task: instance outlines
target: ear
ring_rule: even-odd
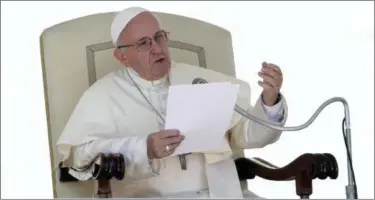
[[[118,60],[123,64],[127,66],[128,64],[128,59],[126,55],[123,55],[125,54],[121,52],[120,49],[116,48],[113,53],[114,57]]]

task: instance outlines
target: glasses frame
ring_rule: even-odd
[[[149,37],[148,36],[143,38],[139,40],[134,44],[120,45],[116,47],[119,49],[135,47],[138,52],[142,52],[150,50],[152,46],[153,40],[156,44],[160,45],[159,42],[156,41],[155,37],[160,34],[164,34],[163,35],[165,38],[167,43],[169,40],[169,34],[171,33],[164,30],[160,30],[162,31],[157,32],[153,38]],[[138,46],[142,45],[143,42],[146,42],[150,46],[146,49],[138,50],[141,48]]]

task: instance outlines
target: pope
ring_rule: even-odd
[[[254,106],[250,106],[250,86],[245,82],[218,72],[182,63],[177,63],[172,61],[168,51],[168,30],[164,30],[160,21],[148,10],[138,7],[131,7],[117,13],[112,22],[110,31],[113,43],[116,47],[113,53],[114,58],[123,64],[124,68],[110,73],[93,84],[82,96],[69,119],[57,143],[58,151],[66,160],[72,155],[74,167],[85,166],[99,153],[120,153],[124,156],[126,164],[125,180],[111,180],[112,196],[118,198],[136,197],[173,198],[260,198],[246,188],[241,187],[232,155],[235,150],[258,148],[264,147],[277,141],[281,135],[281,131],[271,129],[249,120],[234,112],[226,137],[227,144],[220,150],[213,152],[202,152],[181,156],[170,156],[184,140],[184,135],[178,130],[164,130],[168,86],[183,84],[190,84],[193,79],[197,77],[205,78],[208,82],[221,82],[228,81],[241,85],[236,103],[241,107],[248,110],[251,114],[269,122],[285,125],[287,117],[287,106],[285,98],[280,92],[283,80],[282,70],[277,65],[266,62],[262,63],[258,74],[261,79],[258,84],[264,89]]]

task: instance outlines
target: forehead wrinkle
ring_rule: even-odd
[[[158,32],[162,31],[160,20],[157,16],[150,12],[143,12],[138,15],[131,20],[125,27],[121,34],[120,34],[122,42],[127,43],[133,43],[141,40],[147,37],[149,37],[153,38]],[[150,24],[155,25],[156,23],[157,30],[151,35],[145,34],[147,35],[139,35],[136,31],[139,27],[144,28],[141,26],[149,26]],[[150,20],[152,21],[150,23],[149,19]]]
[[[133,33],[135,32],[128,29],[123,32],[125,37],[125,39],[129,39],[131,41],[125,41],[128,42],[134,42],[142,40],[149,37],[152,38],[154,38],[157,34],[161,32],[163,30],[159,27],[150,35],[146,34],[144,35],[140,35],[137,33]],[[137,27],[137,25],[135,25],[132,27],[134,31],[135,30]],[[138,24],[141,26],[143,25]]]

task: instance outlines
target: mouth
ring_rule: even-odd
[[[155,63],[161,63],[165,61],[167,59],[165,58],[160,58],[156,60],[155,59]]]

